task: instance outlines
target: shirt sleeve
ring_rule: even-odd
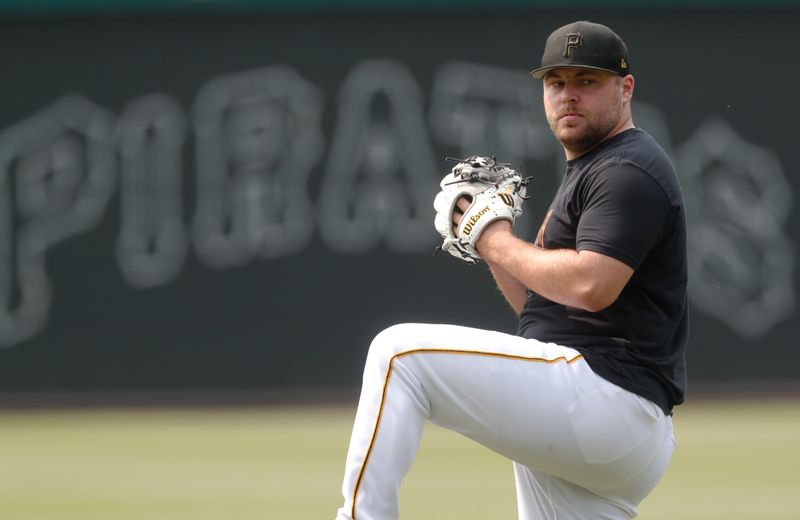
[[[617,163],[606,167],[589,177],[582,191],[583,205],[576,235],[576,249],[597,252],[617,259],[636,269],[662,236],[673,216],[673,209],[668,197],[660,185],[648,173],[629,163]]]

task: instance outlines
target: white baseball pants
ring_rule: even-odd
[[[342,489],[344,501],[336,520],[393,520],[399,518],[398,490],[415,457],[426,419],[462,434],[513,461],[520,520],[627,519],[637,516],[636,506],[653,489],[666,468],[675,445],[671,420],[658,406],[595,375],[581,355],[571,348],[501,333],[451,325],[405,324],[384,329],[372,342],[365,366],[362,389],[347,457]]]

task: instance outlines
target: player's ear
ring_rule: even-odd
[[[633,94],[635,83],[634,77],[629,74],[621,78],[622,98],[624,103],[631,101]]]

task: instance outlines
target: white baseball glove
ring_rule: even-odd
[[[482,259],[474,246],[487,225],[499,219],[509,220],[513,226],[517,217],[522,214],[522,203],[526,198],[526,187],[530,178],[524,179],[507,164],[497,162],[494,157],[472,156],[464,160],[450,159],[458,162],[440,183],[442,189],[433,200],[436,213],[434,224],[436,229],[443,238],[443,243],[436,249],[448,252],[458,258],[472,264],[476,263]],[[456,203],[462,196],[470,201],[470,206],[464,213],[455,231],[452,216],[456,208]]]

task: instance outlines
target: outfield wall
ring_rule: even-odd
[[[690,379],[698,383],[797,382],[798,256],[800,225],[797,169],[790,156],[797,147],[797,101],[800,10],[773,5],[766,8],[536,9],[273,11],[74,16],[8,16],[0,22],[0,54],[5,73],[0,106],[0,390],[8,392],[87,390],[356,388],[368,342],[380,329],[399,321],[450,322],[514,332],[515,320],[482,266],[469,267],[448,256],[431,257],[436,240],[430,204],[449,155],[493,154],[533,175],[532,198],[517,232],[533,236],[565,165],[541,112],[539,83],[528,78],[549,30],[580,17],[612,25],[627,41],[636,82],[634,121],[657,137],[677,163],[689,208],[692,318],[689,357]]]

